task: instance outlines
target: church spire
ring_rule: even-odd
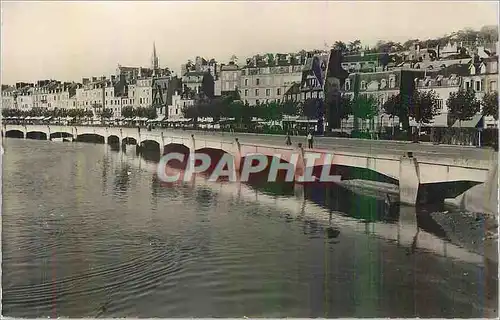
[[[153,42],[153,47],[152,64],[152,69],[156,71],[158,68],[159,70],[159,65],[158,58],[156,52],[155,42]]]

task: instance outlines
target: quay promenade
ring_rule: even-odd
[[[306,167],[324,166],[326,159],[334,166],[341,166],[371,170],[394,180],[399,186],[399,198],[401,203],[416,205],[420,185],[467,181],[477,183],[486,182],[495,160],[495,154],[493,150],[456,146],[439,146],[390,141],[316,137],[313,149],[303,148],[306,144],[305,137],[292,137],[293,146],[285,146],[284,136],[230,133],[199,132],[175,130],[148,130],[135,128],[107,127],[27,125],[28,126],[6,124],[3,128],[3,135],[16,131],[26,137],[35,132],[41,133],[46,138],[58,137],[63,134],[76,138],[82,135],[97,135],[103,137],[106,142],[115,141],[119,143],[128,138],[139,144],[154,141],[161,151],[165,146],[173,144],[185,146],[191,153],[208,149],[221,150],[233,156],[237,165],[242,159],[252,154],[263,154],[271,157],[279,154],[282,160],[290,161],[292,154],[299,154],[299,160],[296,165],[296,176],[302,174]],[[307,156],[314,154],[317,158],[313,164],[304,162]]]

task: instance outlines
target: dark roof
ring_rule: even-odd
[[[348,78],[350,79],[351,83],[351,91],[355,90],[354,89],[353,81],[354,81],[356,74],[359,74],[360,78],[360,81],[365,81],[367,85],[373,81],[376,81],[380,83],[382,79],[387,80],[387,84],[389,84],[389,79],[391,75],[395,75],[395,86],[392,88],[386,87],[385,90],[396,90],[399,88],[401,80],[401,72],[404,71],[400,69],[398,70],[392,70],[380,72],[365,73],[354,73],[350,74]],[[414,72],[415,76],[421,78],[424,74],[424,70],[411,70],[411,72]]]
[[[469,64],[454,64],[441,69],[436,71],[428,71],[427,73],[430,75],[436,76],[441,75],[445,77],[449,77],[450,75],[454,74],[458,76],[466,76],[470,74],[469,68]]]
[[[300,88],[300,84],[296,82],[294,82],[290,88],[286,91],[284,95],[300,94],[301,92]]]
[[[372,61],[377,61],[386,53],[370,53],[368,54],[364,54],[364,56],[361,56],[361,54],[351,55],[347,55],[343,57],[343,62],[348,62],[346,63],[353,62]]]
[[[202,76],[206,74],[206,72],[194,71],[189,71],[185,73],[184,76]]]

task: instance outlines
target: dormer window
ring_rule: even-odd
[[[380,89],[384,89],[387,85],[387,80],[385,79],[383,79],[381,80]]]
[[[442,81],[443,77],[444,76],[440,75],[436,78],[436,82],[437,86],[441,86],[442,85]]]
[[[471,75],[475,75],[476,73],[476,69],[474,65],[471,65],[470,69],[470,73]]]
[[[486,72],[486,67],[484,63],[482,63],[480,67],[480,74],[485,74]]]
[[[394,88],[396,84],[395,83],[395,75],[390,75],[389,80],[389,88]]]

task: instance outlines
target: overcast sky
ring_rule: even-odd
[[[291,52],[302,49],[323,48],[325,43],[332,45],[336,40],[347,41],[360,39],[363,44],[373,44],[378,40],[393,40],[402,42],[411,38],[425,39],[440,36],[467,27],[478,29],[484,25],[496,25],[498,17],[498,4],[494,2],[432,2],[428,1],[388,2],[375,1],[371,2],[296,1],[286,2],[244,1],[226,2],[205,1],[193,2],[134,2],[130,1],[90,2],[52,2],[46,0],[38,2],[2,2],[1,53],[1,66],[2,84],[12,84],[18,81],[33,81],[50,78],[66,81],[77,81],[84,77],[114,74],[117,64],[135,66],[150,66],[152,44],[155,40],[161,66],[167,66],[176,71],[180,71],[180,65],[188,59],[199,55],[225,62],[234,54],[243,59],[256,53],[273,52]]]

